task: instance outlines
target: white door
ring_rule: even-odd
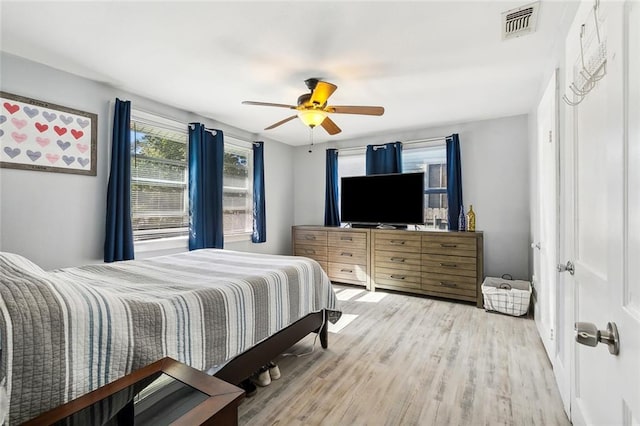
[[[606,344],[590,347],[573,342],[569,349],[572,353],[572,385],[571,420],[576,424],[640,426],[640,147],[640,67],[639,6],[637,2],[600,2],[586,1],[581,5],[567,37],[566,52],[566,83],[581,79],[576,71],[580,65],[580,36],[582,32],[586,68],[597,62],[598,52],[606,53],[606,74],[584,98],[582,102],[567,111],[565,159],[562,163],[567,172],[563,184],[563,211],[566,215],[561,258],[574,263],[575,275],[562,273],[562,285],[566,286],[570,316],[577,321],[593,323],[601,330],[606,329],[609,322],[617,324],[620,342],[618,355],[611,355]],[[564,327],[568,335],[575,335],[570,319]],[[594,13],[600,23],[596,29]]]

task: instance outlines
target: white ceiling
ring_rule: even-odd
[[[288,109],[241,105],[242,100],[295,104],[298,96],[307,91],[304,80],[316,76],[339,86],[328,102],[335,105],[382,105],[386,110],[382,117],[331,115],[343,132],[331,137],[319,128],[314,131],[315,142],[349,139],[379,132],[426,128],[438,125],[527,113],[533,109],[543,78],[550,76],[552,52],[563,44],[564,25],[576,9],[576,2],[542,2],[536,33],[503,42],[501,36],[501,12],[528,4],[529,0],[504,2],[494,1],[417,1],[409,2],[317,1],[191,2],[169,1],[40,2],[1,1],[1,47],[2,51],[109,84],[120,89],[211,118],[219,122],[295,146],[309,143],[309,130],[297,119],[268,132],[262,129],[292,114]]]

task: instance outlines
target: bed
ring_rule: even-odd
[[[0,333],[3,354],[0,359],[0,379],[5,377],[10,401],[9,422],[16,424],[73,399],[166,356],[236,384],[310,332],[319,332],[323,348],[327,346],[327,321],[336,321],[340,315],[330,281],[318,263],[308,258],[247,253],[213,249],[208,249],[148,259],[68,268],[47,272],[23,257],[8,253],[0,253]]]

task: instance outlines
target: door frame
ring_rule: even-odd
[[[537,308],[535,322],[549,359],[553,362],[556,351],[556,346],[554,335],[557,329],[556,294],[551,294],[556,292],[557,274],[554,280],[547,280],[548,276],[542,272],[548,272],[547,268],[555,269],[557,262],[559,236],[556,234],[559,229],[558,216],[559,195],[558,178],[559,163],[558,146],[558,81],[556,68],[549,78],[536,110],[536,124],[537,144],[536,148],[537,178],[536,192],[537,202],[535,222],[537,234],[532,245],[534,251],[533,255]],[[555,151],[552,159],[554,163],[552,168],[555,182],[553,207],[556,217],[555,225],[556,235],[552,233],[542,225],[544,219],[550,212],[551,204],[547,205],[543,201],[544,193],[547,188],[541,185],[546,181],[549,169],[544,167],[545,160],[550,160],[545,157],[546,149],[545,144],[554,142]],[[556,259],[551,259],[552,265],[548,265],[549,259],[542,256],[543,252],[553,243]],[[549,127],[544,126],[548,120],[552,122]],[[546,210],[542,211],[542,206],[546,206]],[[547,130],[551,132],[547,135]]]
[[[549,304],[548,308],[553,316],[549,325],[552,330],[544,330],[538,329],[549,358],[553,366],[553,370],[566,414],[570,419],[571,409],[571,383],[572,355],[568,347],[573,348],[571,334],[567,333],[567,321],[573,320],[573,310],[567,310],[567,300],[573,300],[566,295],[567,286],[563,285],[564,277],[555,269],[563,255],[562,249],[566,247],[566,232],[563,232],[563,226],[567,223],[572,223],[562,215],[567,213],[566,205],[563,199],[563,163],[567,158],[566,153],[562,152],[562,142],[570,139],[565,139],[561,110],[564,103],[560,103],[560,96],[559,92],[561,77],[560,69],[556,68],[550,78],[538,108],[549,91],[552,91],[554,124],[552,130],[552,136],[555,140],[554,155],[555,197],[555,235],[542,236],[540,226],[541,217],[537,217],[539,239],[544,244],[549,244],[551,237],[555,252],[555,257],[547,260],[552,264],[546,266],[553,268],[555,279],[553,285],[547,286],[547,290],[553,293],[553,304],[550,297],[542,298]],[[538,145],[538,187],[541,181],[542,170],[540,166],[542,146]],[[538,143],[543,144],[546,139],[545,135],[538,134]],[[542,266],[542,258],[538,256],[539,267]],[[538,322],[538,326],[547,325]],[[538,273],[538,281],[542,278]],[[565,120],[568,114],[564,114]],[[538,125],[540,120],[538,116]]]

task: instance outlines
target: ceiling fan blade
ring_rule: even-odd
[[[324,110],[331,113],[350,114],[371,115],[380,116],[384,114],[384,107],[376,106],[327,106]]]
[[[310,102],[317,105],[325,105],[328,99],[338,87],[334,84],[322,81],[318,81],[311,95]]]
[[[298,107],[294,106],[285,104],[273,103],[262,102],[250,101],[243,101],[242,104],[248,105],[265,106],[280,107],[292,109],[296,109]]]
[[[341,129],[328,117],[326,117],[321,124],[321,125],[330,135],[334,135],[341,132]]]
[[[287,122],[296,118],[297,118],[297,115],[293,115],[278,122],[264,129],[265,130],[269,130],[279,126]]]

